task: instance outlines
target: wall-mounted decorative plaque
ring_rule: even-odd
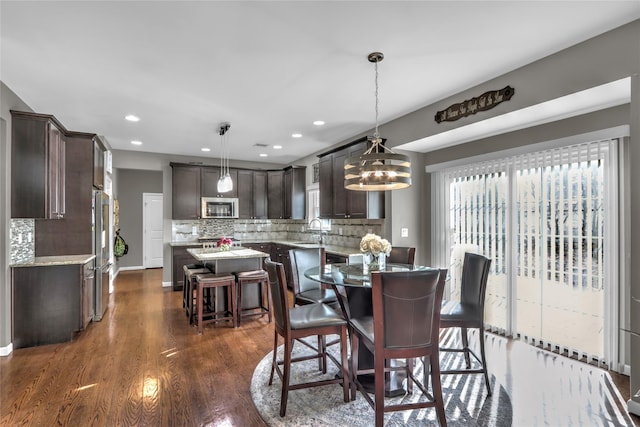
[[[474,114],[479,111],[486,111],[496,106],[502,102],[507,101],[511,99],[515,91],[512,87],[507,86],[502,89],[486,92],[479,96],[450,106],[444,110],[436,112],[435,120],[438,124],[444,121],[454,121],[467,116]]]

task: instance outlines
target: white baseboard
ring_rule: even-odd
[[[164,282],[163,280],[162,285],[162,287],[170,287],[172,286],[172,282],[171,281],[167,282]]]
[[[630,399],[630,400],[627,401],[627,406],[628,412],[640,416],[640,403]]]
[[[130,266],[126,267],[119,267],[118,271],[124,271],[141,270],[145,270],[145,267],[143,266]]]
[[[13,349],[12,343],[9,343],[8,345],[4,347],[0,347],[0,357],[9,355],[12,353]]]

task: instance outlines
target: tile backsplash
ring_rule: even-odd
[[[35,219],[11,219],[10,228],[10,264],[15,264],[29,262],[33,261],[35,254],[35,237]]]
[[[172,220],[172,241],[177,242],[195,241],[200,238],[227,236],[240,241],[252,242],[259,241],[276,241],[281,240],[314,242],[318,240],[318,231],[308,230],[307,220],[280,220],[258,219],[245,220],[241,219],[204,219],[202,220]],[[366,233],[370,232],[380,235],[384,225],[384,220],[350,219],[343,220],[331,220],[331,229],[323,232],[323,242],[332,245],[357,248],[361,239]]]

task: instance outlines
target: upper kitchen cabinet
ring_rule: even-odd
[[[365,218],[374,219],[384,218],[384,191],[371,192],[348,190],[344,188],[344,161],[349,157],[363,153],[367,148],[367,141],[366,137],[338,149],[320,155],[319,165],[320,185],[320,216],[324,218],[345,219]]]
[[[284,211],[285,207],[284,186],[284,171],[280,170],[274,170],[272,171],[267,171],[268,203],[268,218],[273,219],[280,219],[285,218],[285,213]]]
[[[305,219],[306,187],[306,167],[299,167],[294,166],[284,169],[284,218],[289,219]]]
[[[96,136],[93,139],[93,187],[97,189],[104,190],[105,161],[105,153],[106,149],[100,140]]]
[[[233,183],[233,188],[231,191],[222,193],[218,191],[218,181],[222,170],[218,167],[201,167],[201,193],[202,197],[222,197],[233,198],[238,197],[237,175],[238,173],[236,169],[228,169]]]
[[[11,196],[11,218],[40,218],[55,219],[64,218],[66,210],[65,186],[66,172],[65,128],[51,115],[47,115],[15,111],[11,111],[12,117],[12,150],[11,183],[12,187]]]
[[[267,175],[266,171],[255,171],[238,169],[238,180],[239,216],[240,219],[256,219],[268,217],[267,204]]]
[[[172,171],[172,219],[199,219],[201,215],[201,168],[198,166],[184,165],[171,163]]]

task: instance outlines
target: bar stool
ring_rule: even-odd
[[[233,327],[237,326],[236,302],[235,295],[235,277],[230,274],[225,274],[204,273],[195,275],[195,285],[197,289],[196,303],[197,307],[197,314],[196,318],[198,334],[202,333],[204,323],[211,323],[226,320],[231,320]],[[203,303],[204,293],[207,289],[215,293],[218,287],[227,288],[227,307],[223,310],[217,311],[214,302],[209,312],[203,314]]]
[[[195,314],[194,309],[194,289],[195,291],[194,276],[197,274],[209,273],[211,271],[202,264],[192,264],[183,266],[184,277],[183,282],[183,308],[185,308],[186,315],[189,319],[190,324]]]
[[[263,270],[248,271],[235,273],[237,284],[237,317],[239,326],[242,317],[255,316],[262,316],[267,313],[270,324],[272,320],[270,293],[270,285],[267,272]],[[253,307],[242,308],[242,290],[244,286],[250,284],[256,284],[259,288],[257,305]],[[266,307],[263,303],[266,296]]]

